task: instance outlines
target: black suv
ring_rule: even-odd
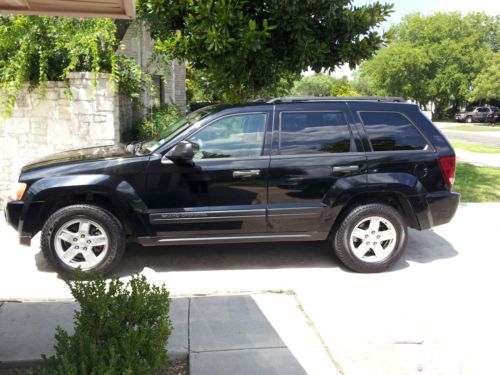
[[[22,169],[17,200],[9,202],[6,211],[7,221],[18,230],[21,243],[30,244],[31,238],[41,230],[41,247],[44,255],[63,273],[72,274],[79,266],[83,271],[109,272],[118,262],[129,240],[145,246],[282,241],[331,241],[336,254],[347,267],[358,272],[380,272],[394,264],[401,255],[407,243],[407,226],[421,230],[449,222],[455,214],[459,201],[459,194],[451,192],[455,169],[455,154],[447,140],[415,105],[400,102],[396,99],[370,98],[281,98],[244,105],[207,107],[191,113],[169,126],[154,140],[143,143],[90,148],[56,154],[31,163]]]

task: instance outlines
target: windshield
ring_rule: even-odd
[[[213,112],[216,107],[214,106],[209,106],[190,113],[176,121],[166,125],[156,138],[146,142],[142,144],[142,150],[146,151],[150,153],[153,152],[165,143],[169,139],[182,131],[191,125],[195,123],[207,115]]]

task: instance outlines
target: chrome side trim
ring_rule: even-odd
[[[203,241],[238,240],[260,239],[277,238],[309,238],[312,236],[308,234],[298,234],[294,235],[289,234],[285,235],[258,235],[250,236],[252,235],[244,236],[236,236],[214,237],[207,237],[187,238],[183,238],[161,239],[157,242],[166,242],[199,241]]]
[[[154,212],[149,214],[149,220],[151,224],[158,224],[176,222],[180,223],[199,222],[219,222],[251,220],[264,220],[266,215],[266,211],[263,207],[262,209],[234,210],[188,210],[173,212]]]
[[[144,246],[178,245],[199,244],[214,244],[237,243],[280,242],[315,241],[325,240],[329,234],[328,232],[312,232],[292,233],[283,232],[271,234],[259,233],[244,235],[210,236],[196,237],[139,237],[131,240],[139,243]]]

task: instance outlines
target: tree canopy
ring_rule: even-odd
[[[335,78],[329,75],[323,73],[319,73],[310,76],[306,76],[295,82],[293,87],[290,92],[291,95],[296,96],[357,96],[358,94],[352,87],[347,77]]]
[[[470,101],[490,100],[493,99],[500,100],[500,52],[488,54],[486,59],[487,63],[487,67],[473,80],[472,85],[473,89],[469,96]]]
[[[490,62],[491,52],[499,48],[499,16],[491,16],[481,13],[469,14],[464,16],[459,13],[436,13],[429,16],[415,14],[405,17],[402,22],[390,31],[393,39],[389,46],[380,50],[374,58],[361,65],[361,85],[372,94],[399,96],[415,100],[424,106],[431,101],[435,103],[438,117],[447,106],[457,107],[466,103],[474,80]]]
[[[11,113],[17,94],[23,84],[28,84],[31,88],[40,87],[43,95],[44,82],[51,80],[59,81],[65,80],[67,72],[87,71],[97,73],[112,73],[115,80],[123,89],[125,93],[133,98],[137,98],[143,89],[144,77],[140,67],[127,57],[116,55],[120,42],[116,36],[116,27],[114,21],[107,19],[81,19],[60,17],[16,16],[0,16],[0,87],[3,91],[2,100],[2,111],[4,118]]]
[[[384,43],[384,37],[376,31],[376,27],[387,18],[393,5],[376,2],[370,5],[353,6],[350,0],[166,0],[138,0],[138,18],[147,21],[152,35],[157,41],[157,49],[172,58],[186,59],[223,98],[230,101],[242,101],[261,95],[274,87],[282,87],[284,79],[295,78],[310,67],[316,72],[333,69],[346,62],[353,67],[370,57]]]

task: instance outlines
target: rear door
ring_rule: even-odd
[[[366,156],[349,124],[350,115],[345,103],[339,102],[323,103],[281,104],[276,106],[274,120],[272,153],[269,172],[268,213],[269,231],[277,233],[300,232],[317,232],[325,234],[329,231],[338,212],[332,210],[339,196],[348,189],[365,186],[366,182]]]

